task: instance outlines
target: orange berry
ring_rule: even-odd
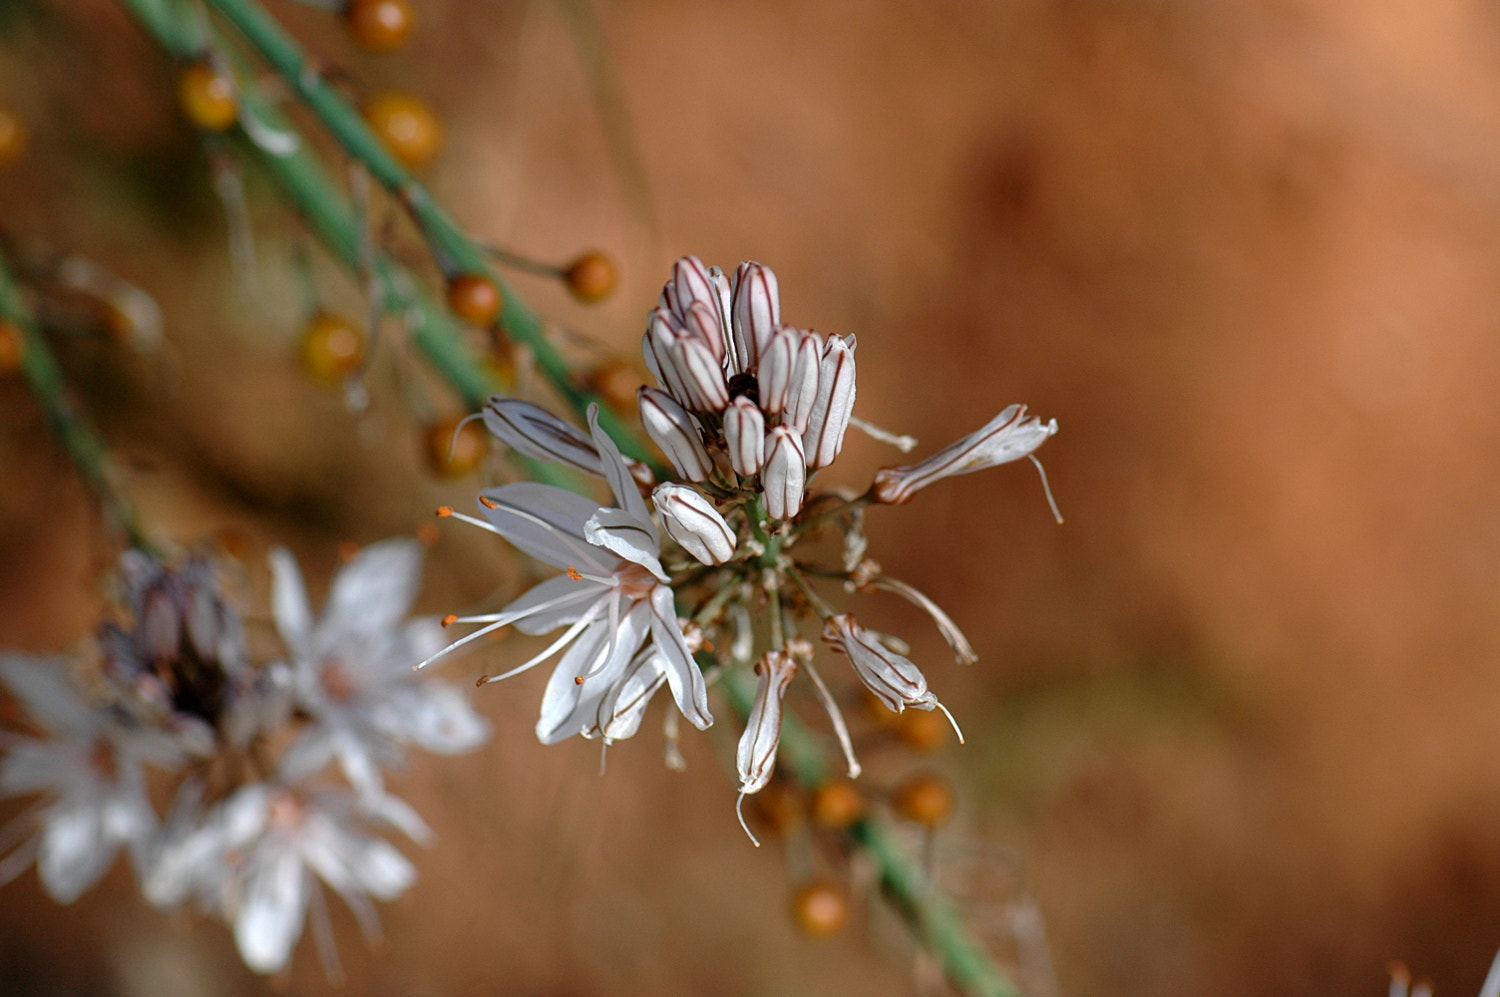
[[[846,829],[860,819],[865,809],[865,800],[852,781],[845,779],[835,779],[823,783],[814,790],[809,805],[812,821],[819,826],[833,831]]]
[[[849,912],[849,900],[841,885],[829,878],[819,877],[804,884],[795,891],[792,900],[792,912],[795,924],[804,934],[814,937],[828,937],[838,932],[847,921]]]
[[[188,119],[197,127],[214,131],[223,131],[233,125],[237,117],[237,111],[233,83],[228,77],[206,62],[198,61],[187,64],[180,72],[178,83],[179,102]]]
[[[425,103],[411,95],[397,92],[388,92],[373,97],[364,104],[363,114],[368,124],[395,158],[411,170],[419,170],[428,164],[436,154],[442,142],[442,128],[436,116]]]
[[[946,718],[940,711],[908,709],[896,716],[897,722],[894,726],[895,735],[909,747],[921,751],[932,751],[944,743],[952,728]]]
[[[446,295],[449,308],[460,318],[476,326],[487,327],[494,323],[503,305],[503,298],[497,286],[488,278],[479,274],[463,273],[455,276],[448,281]]]
[[[21,330],[10,322],[0,319],[0,376],[12,374],[19,369],[24,355],[24,340]]]
[[[616,268],[609,257],[598,251],[588,251],[575,260],[564,270],[564,279],[571,294],[581,302],[590,304],[598,302],[609,295],[617,284]]]
[[[319,312],[305,328],[301,345],[301,357],[304,368],[315,380],[328,384],[339,384],[345,377],[359,369],[364,357],[365,343],[365,331],[344,317],[326,312]]]
[[[343,11],[348,30],[358,45],[373,52],[389,52],[401,46],[412,30],[414,15],[408,0],[351,0]]]
[[[610,360],[594,369],[589,376],[589,388],[618,412],[627,413],[633,412],[637,404],[637,389],[641,386],[643,379],[640,373],[630,364],[617,360]]]
[[[0,166],[17,160],[25,150],[27,143],[27,133],[24,125],[19,117],[7,107],[0,106]]]
[[[898,788],[892,800],[893,807],[900,816],[933,830],[947,823],[951,818],[956,805],[956,795],[950,782],[942,776],[928,773],[911,778]]]
[[[757,823],[767,828],[772,834],[785,836],[801,821],[801,808],[795,792],[784,782],[778,779],[772,781],[758,793],[748,797],[751,812],[757,819]]]
[[[425,435],[427,464],[435,474],[444,478],[458,478],[472,473],[479,465],[488,451],[488,436],[481,421],[472,420],[459,425],[464,417],[450,417],[428,426]]]

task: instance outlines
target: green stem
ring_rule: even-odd
[[[108,516],[124,533],[130,545],[150,550],[152,546],[141,531],[132,509],[110,482],[105,449],[69,401],[62,374],[7,262],[0,257],[0,318],[11,324],[21,335],[21,370],[43,410],[46,419],[84,481],[104,508]]]
[[[431,246],[436,258],[462,273],[480,274],[493,282],[504,299],[500,322],[507,335],[528,346],[540,370],[579,415],[598,398],[579,385],[568,362],[546,336],[542,323],[489,265],[486,248],[467,234],[429,192],[401,165],[369,128],[356,108],[326,79],[320,68],[254,0],[208,0],[209,4],[249,42],[324,124],[346,152],[370,171],[371,175],[405,204]],[[630,456],[648,460],[648,454],[633,431],[623,424],[607,405],[601,404],[600,423]],[[474,378],[433,360],[457,387]]]

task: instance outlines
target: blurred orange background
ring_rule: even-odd
[[[1041,453],[1068,522],[1053,526],[1032,469],[1019,464],[933,486],[905,508],[871,513],[872,556],[945,606],[976,644],[980,665],[957,667],[917,613],[880,601],[969,740],[891,767],[937,764],[962,786],[960,818],[936,840],[939,862],[1003,864],[1042,911],[1059,994],[1380,994],[1397,958],[1450,994],[1475,993],[1500,939],[1500,12],[1482,2],[1011,0],[995,4],[426,2],[410,45],[394,56],[360,54],[326,11],[285,2],[267,6],[356,93],[400,87],[428,98],[446,124],[446,146],[426,180],[471,232],[555,262],[599,246],[620,262],[623,286],[601,307],[579,306],[545,279],[519,275],[515,287],[547,317],[634,362],[644,316],[678,254],[774,267],[787,322],[860,337],[859,415],[937,448],[1018,400],[1062,427]],[[435,481],[421,469],[419,418],[390,385],[394,344],[370,413],[357,417],[296,369],[298,224],[253,169],[245,173],[258,244],[257,285],[234,275],[202,148],[174,106],[171,65],[114,4],[59,0],[20,4],[0,36],[0,94],[32,132],[26,158],[0,173],[0,224],[8,238],[86,254],[151,292],[164,307],[168,346],[149,355],[83,337],[56,343],[85,409],[115,450],[124,488],[159,535],[186,546],[230,528],[254,550],[289,542],[320,589],[339,544],[413,531],[437,504],[467,505],[474,485]],[[486,749],[461,759],[417,758],[393,784],[438,830],[413,891],[381,911],[387,937],[372,953],[333,903],[351,994],[912,993],[911,949],[889,917],[862,914],[832,943],[801,940],[784,913],[795,853],[749,846],[733,818],[732,731],[687,737],[688,773],[664,771],[655,733],[615,747],[601,779],[596,744],[534,742],[539,673],[476,695],[498,731]],[[29,874],[0,890],[0,991],[21,994],[322,993],[327,987],[306,939],[287,978],[268,984],[243,969],[223,928],[147,908],[123,865],[72,908],[54,907]],[[0,645],[40,652],[78,647],[93,630],[112,542],[20,381],[0,382]],[[444,525],[420,608],[433,613],[496,601],[516,579],[502,546]],[[854,434],[836,471],[858,484],[893,453]],[[319,263],[319,291],[355,310],[354,283]],[[967,884],[976,918],[1003,910],[977,873]],[[486,672],[483,652],[448,666],[455,678]]]

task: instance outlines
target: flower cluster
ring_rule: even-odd
[[[406,744],[445,754],[471,750],[487,736],[487,727],[454,685],[415,679],[409,665],[443,643],[435,619],[407,619],[420,579],[422,552],[416,541],[392,540],[366,547],[337,574],[323,613],[315,617],[294,559],[283,548],[272,551],[273,615],[287,655],[261,663],[253,662],[242,625],[210,560],[194,555],[176,569],[137,549],[124,554],[119,571],[123,617],[100,628],[100,681],[87,688],[64,661],[0,655],[0,679],[42,736],[7,735],[0,743],[0,795],[40,795],[38,800],[0,831],[0,883],[36,864],[43,887],[57,902],[70,903],[99,880],[122,849],[128,854],[146,899],[165,908],[190,902],[232,926],[242,958],[259,973],[284,968],[311,910],[325,968],[338,975],[317,878],[344,897],[369,935],[378,930],[370,898],[390,899],[415,879],[412,864],[374,829],[390,826],[423,843],[431,834],[415,811],[383,789],[382,770],[400,762]],[[147,765],[174,775],[176,794],[164,822],[147,792]],[[322,777],[335,761],[348,788]]]
[[[808,620],[830,649],[846,657],[860,680],[890,711],[943,708],[900,642],[862,625],[819,594],[816,579],[900,594],[928,612],[964,663],[976,657],[954,622],[924,594],[885,574],[865,553],[863,514],[872,505],[902,503],[936,480],[1030,456],[1057,429],[1012,404],[980,430],[913,465],[880,469],[867,492],[854,497],[812,490],[814,476],[840,454],[855,400],[855,340],[782,324],[776,276],[763,264],[743,262],[731,278],[691,256],[677,261],[643,337],[643,357],[659,386],[639,389],[641,422],[676,476],[661,482],[647,464],[625,460],[590,408],[588,433],[525,400],[493,397],[482,414],[488,429],[517,452],[607,479],[614,503],[604,506],[569,490],[531,482],[481,492],[478,517],[439,511],[496,532],[522,551],[565,571],[528,591],[496,614],[445,619],[483,625],[422,664],[508,624],[527,634],[566,631],[535,657],[495,678],[514,676],[565,650],[547,685],[536,733],[547,744],[578,734],[614,741],[635,733],[654,690],[667,683],[682,715],[700,729],[711,724],[705,686],[753,666],[758,679],[737,755],[741,800],[768,784],[778,748],[783,699],[798,670],[806,670],[844,749],[851,777],[860,773],[843,717],[813,665],[813,644],[801,634]],[[844,535],[838,564],[816,561],[816,542],[832,529]]]

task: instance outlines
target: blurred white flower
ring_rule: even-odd
[[[423,845],[432,837],[429,828],[409,806],[389,794],[372,799],[340,790],[310,791],[294,787],[254,783],[243,788],[193,823],[190,819],[159,850],[145,881],[145,895],[157,905],[172,906],[194,896],[203,907],[231,924],[242,959],[255,972],[270,973],[285,968],[311,908],[315,935],[328,975],[338,976],[325,905],[313,875],[331,887],[350,907],[367,938],[378,939],[380,929],[371,899],[391,900],[405,891],[415,879],[415,868],[391,843],[371,832],[378,825],[393,826]]]
[[[629,667],[649,639],[672,692],[682,714],[700,730],[712,724],[704,679],[687,646],[676,617],[673,593],[660,560],[660,537],[650,511],[613,440],[598,427],[598,406],[590,406],[588,416],[592,437],[617,505],[605,508],[572,491],[527,481],[484,491],[479,500],[485,520],[453,514],[457,518],[496,532],[527,554],[567,572],[534,587],[497,613],[448,621],[486,624],[422,664],[508,624],[527,634],[541,634],[566,626],[563,635],[530,660],[486,681],[497,681],[523,672],[567,648],[547,684],[536,732],[542,743],[555,743],[574,735],[609,729],[620,705],[622,686],[639,671]]]
[[[334,578],[322,616],[315,618],[296,561],[284,547],[272,550],[274,618],[290,654],[289,669],[292,700],[313,719],[280,759],[284,776],[292,780],[313,773],[335,759],[353,787],[367,798],[382,793],[381,767],[400,762],[402,745],[414,744],[435,753],[454,754],[472,750],[488,736],[488,725],[471,707],[464,692],[447,682],[418,681],[411,664],[433,654],[444,644],[440,625],[431,618],[407,619],[420,582],[423,551],[414,539],[392,539],[363,548]]]
[[[0,656],[0,679],[33,720],[51,735],[44,739],[8,734],[0,744],[0,795],[44,794],[43,798],[0,830],[0,851],[11,850],[0,863],[0,883],[9,881],[35,861],[44,890],[59,903],[70,903],[100,880],[123,846],[140,870],[158,821],[145,794],[142,763],[173,767],[184,761],[181,750],[167,734],[130,725],[124,715],[105,707],[95,707],[69,678],[64,661],[9,654]]]

